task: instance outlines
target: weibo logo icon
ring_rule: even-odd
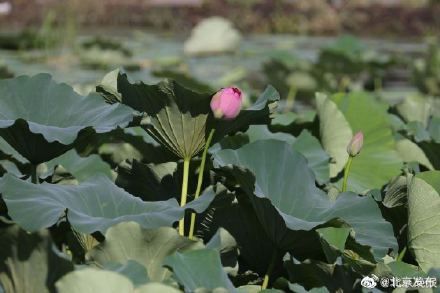
[[[361,285],[366,288],[371,289],[376,287],[379,280],[379,279],[376,275],[372,274],[371,277],[367,276],[364,277],[361,281]]]

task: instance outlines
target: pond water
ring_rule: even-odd
[[[158,64],[184,64],[185,68],[192,76],[215,85],[221,83],[223,78],[229,73],[246,74],[260,69],[263,62],[276,52],[283,51],[295,54],[298,58],[312,60],[316,58],[320,48],[328,45],[335,39],[324,37],[306,37],[286,35],[259,35],[244,37],[239,50],[236,54],[198,58],[185,57],[183,53],[184,38],[161,34],[146,33],[139,31],[111,33],[107,31],[98,33],[104,38],[109,37],[119,41],[134,53],[131,60],[141,65],[141,69],[130,73],[131,79],[152,82],[158,81],[151,74],[151,70]],[[93,69],[82,67],[76,55],[77,45],[44,52],[21,52],[0,50],[0,64],[4,63],[17,75],[27,74],[31,75],[41,72],[47,72],[52,74],[56,80],[66,82],[73,85],[92,85],[101,80],[105,73],[113,68]],[[407,54],[418,54],[425,49],[425,44],[398,41],[370,40],[362,40],[366,47],[382,52],[401,52]],[[83,34],[77,38],[76,43],[80,43],[87,38],[90,38],[91,34]]]

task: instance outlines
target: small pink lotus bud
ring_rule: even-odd
[[[353,136],[347,147],[347,151],[350,156],[353,157],[359,154],[362,148],[364,139],[363,133],[360,131]]]
[[[229,88],[224,88],[217,92],[212,98],[210,105],[212,111],[215,117],[220,119],[221,118],[229,120],[230,119],[234,119],[239,113],[241,109],[242,99],[242,94],[239,88],[233,87],[227,87]]]

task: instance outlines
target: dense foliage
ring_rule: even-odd
[[[274,86],[267,86],[259,96],[247,95],[245,108],[233,120],[215,119],[209,104],[215,91],[210,86],[173,71],[162,71],[157,74],[178,80],[166,80],[154,85],[131,81],[126,74],[118,70],[108,73],[92,93],[84,97],[65,84],[55,82],[49,74],[0,79],[0,291],[11,292],[206,292],[258,292],[267,285],[266,291],[361,292],[360,280],[366,275],[408,277],[440,277],[440,116],[438,90],[438,50],[433,45],[422,66],[414,68],[414,81],[424,94],[410,95],[398,102],[380,91],[391,67],[399,63],[395,58],[370,58],[353,40],[343,40],[322,51],[317,62],[311,67],[296,59],[278,56],[265,64],[264,75]],[[359,130],[365,135],[359,155],[350,156],[346,146]],[[298,95],[309,107],[307,111],[290,111]],[[117,46],[98,40],[83,45],[87,47]],[[183,235],[175,228],[183,217],[184,221]],[[188,201],[182,204],[181,197],[187,193]],[[209,146],[205,163],[203,152]],[[200,196],[196,186],[202,182]],[[196,226],[192,235],[193,217]]]

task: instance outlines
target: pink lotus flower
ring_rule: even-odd
[[[364,137],[362,132],[360,131],[359,130],[353,137],[347,147],[347,151],[349,155],[353,157],[360,153],[361,150],[363,145]]]
[[[238,116],[241,109],[242,101],[242,94],[239,88],[233,87],[227,87],[229,88],[224,88],[217,92],[212,98],[210,105],[212,111],[215,117],[220,119],[221,118],[229,120],[229,119],[233,119]]]

